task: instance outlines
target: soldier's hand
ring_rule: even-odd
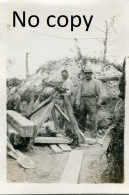
[[[97,102],[97,108],[100,108],[101,107],[101,103]]]

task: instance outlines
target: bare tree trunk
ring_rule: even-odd
[[[29,53],[26,53],[26,80],[29,76],[29,72],[28,63],[28,57]]]
[[[106,64],[109,65],[111,65],[112,66],[120,72],[122,72],[122,66],[118,64],[110,63]]]

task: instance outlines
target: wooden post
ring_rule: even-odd
[[[48,98],[40,104],[34,107],[34,108],[31,113],[30,113],[26,116],[29,118],[37,112],[42,108],[44,107],[51,102],[52,98],[52,96]]]
[[[49,97],[53,99],[52,100],[49,104],[48,101],[49,100],[50,100],[49,98],[45,101],[41,104],[43,105],[39,105],[37,109],[34,109],[36,110],[32,112],[29,116],[32,121],[34,121],[35,125],[36,123],[39,129],[43,126],[42,125],[51,114],[51,112],[54,107],[54,106],[56,99],[56,95],[58,98],[58,92],[56,91],[53,96]],[[47,104],[45,107],[45,102],[47,102]]]
[[[66,121],[70,123],[70,121],[68,117],[66,115],[55,102],[54,108],[55,107],[58,112],[64,117]]]
[[[82,137],[80,133],[80,131],[77,124],[76,120],[74,116],[72,107],[67,96],[68,95],[64,95],[64,104],[67,114],[69,118],[70,122],[71,125],[73,130],[77,136],[79,140],[79,143],[83,142],[84,141],[85,141]]]
[[[32,112],[33,107],[34,103],[34,97],[32,97],[29,104],[27,112],[27,115]]]
[[[54,106],[56,109],[64,118],[68,124],[69,125],[71,126],[72,125],[69,118],[67,117],[67,115],[63,112],[58,105],[56,104]],[[82,132],[78,127],[79,132],[82,139],[83,140],[85,141],[85,137],[84,134]],[[76,123],[77,124],[77,122]],[[73,130],[74,131],[74,129]],[[74,118],[75,119],[75,118]],[[76,120],[75,121],[76,121]]]
[[[59,133],[60,130],[59,123],[58,119],[56,115],[55,108],[53,108],[51,112],[52,116],[55,126],[56,129]]]

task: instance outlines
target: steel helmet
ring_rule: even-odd
[[[93,73],[92,69],[90,67],[86,67],[84,70],[84,73]]]
[[[44,88],[43,92],[44,96],[49,97],[53,95],[55,91],[55,89],[51,87],[47,87],[45,88]]]

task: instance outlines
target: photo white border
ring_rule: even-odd
[[[115,193],[120,194],[129,193],[129,91],[128,93],[129,87],[129,58],[127,58],[126,71],[126,98],[125,109],[126,113],[125,122],[125,183],[121,184],[57,184],[28,183],[21,183],[23,184],[15,183],[7,183],[6,178],[6,57],[7,51],[6,32],[2,36],[0,42],[0,58],[1,60],[0,65],[1,69],[0,74],[0,194],[68,194],[72,194],[77,193],[75,194],[92,193],[98,194],[105,193],[109,193],[113,194]],[[5,21],[6,19],[6,6],[2,0],[0,3],[0,7],[3,6],[2,10],[4,10],[0,13],[0,17],[4,18]],[[81,1],[77,1],[64,0],[63,3],[69,3],[67,2],[76,3],[81,3]],[[43,1],[51,4],[51,1],[47,0]],[[52,2],[56,3],[60,3],[59,2],[58,0]],[[129,8],[125,11],[129,12]],[[129,56],[129,53],[128,53],[126,57]],[[124,1],[127,2],[126,0]]]

